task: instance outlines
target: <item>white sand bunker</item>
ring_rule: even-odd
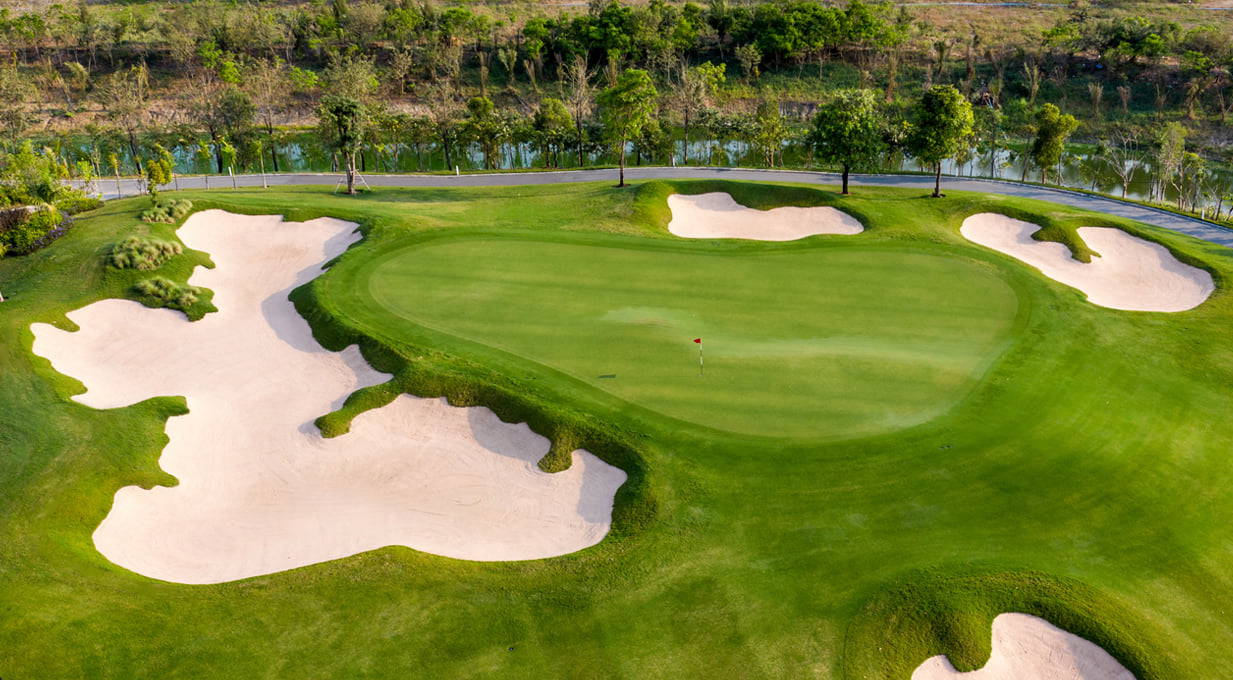
[[[968,680],[1134,680],[1134,676],[1099,646],[1059,628],[1037,617],[1019,613],[1004,613],[994,619],[992,629],[992,654],[983,669],[965,673],[957,672],[945,656],[936,656],[927,660],[912,673],[911,680],[951,680],[957,678]]]
[[[819,234],[857,234],[863,232],[863,226],[857,219],[833,207],[780,207],[769,210],[758,210],[740,205],[726,192],[713,192],[695,195],[672,194],[668,198],[668,204],[672,212],[672,218],[668,226],[670,233],[687,238],[736,238],[769,241],[789,241]]]
[[[320,348],[286,296],[292,288],[318,275],[321,263],[341,253],[354,239],[354,224],[330,219],[288,224],[276,216],[251,217],[206,210],[191,217],[178,232],[187,245],[210,253],[218,268],[194,272],[192,283],[213,289],[218,312],[190,324],[179,312],[146,309],[132,301],[104,300],[68,314],[82,329],[74,334],[36,323],[34,351],[86,385],[88,392],[74,399],[97,408],[118,407],[159,395],[185,395],[191,413],[167,421],[169,440],[159,464],[181,482],[176,487],[122,488],[93,539],[98,550],[113,562],[143,575],[181,583],[216,583],[285,570],[397,544],[444,556],[474,560],[521,560],[563,555],[600,542],[610,527],[613,496],[627,475],[584,451],[574,451],[570,470],[548,475],[535,466],[550,444],[523,424],[504,424],[487,408],[454,408],[439,400],[400,396],[392,405],[357,416],[350,434],[327,440],[320,436],[312,420],[337,408],[351,391],[387,378],[369,368],[354,346],[338,354]]]
[[[963,223],[960,232],[969,240],[1009,255],[1034,267],[1054,280],[1082,291],[1093,304],[1120,310],[1175,312],[1191,309],[1205,301],[1214,290],[1214,281],[1208,272],[1181,262],[1165,247],[1131,235],[1119,229],[1102,227],[1082,227],[1077,230],[1080,237],[1100,257],[1092,256],[1090,264],[1075,260],[1067,247],[1059,243],[1036,241],[1032,237],[1040,226],[991,212],[969,216]]]

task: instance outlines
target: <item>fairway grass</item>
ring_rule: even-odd
[[[508,422],[525,422],[552,442],[543,466],[559,470],[570,450],[585,449],[629,474],[616,496],[609,537],[577,554],[525,562],[476,564],[393,547],[280,573],[224,584],[189,586],[150,580],[107,562],[90,541],[120,487],[175,484],[157,465],[167,417],[185,413],[184,399],[169,394],[118,409],[96,410],[70,400],[82,387],[31,353],[32,322],[72,327],[63,314],[103,298],[122,297],[145,273],[105,269],[101,259],[112,243],[132,234],[174,241],[174,228],[136,219],[147,200],[116,201],[80,218],[67,236],[32,256],[0,259],[0,420],[0,678],[650,678],[814,678],[906,680],[924,660],[943,653],[960,671],[978,668],[989,659],[992,620],[1005,611],[1033,615],[1104,648],[1140,680],[1218,680],[1233,642],[1233,476],[1231,299],[1231,251],[1165,231],[1050,204],[954,191],[940,201],[913,190],[860,189],[850,197],[815,188],[708,181],[453,189],[381,189],[356,197],[331,194],[328,187],[183,193],[198,207],[303,220],[325,216],[358,222],[366,237],[292,298],[322,344],[335,351],[357,343],[374,369],[395,375],[390,385],[365,388],[318,421],[327,435],[346,437],[351,419],[406,392],[490,408]],[[652,378],[628,373],[644,354],[676,361],[675,351],[693,368],[694,336],[714,344],[714,370],[750,354],[805,363],[774,378],[789,391],[832,368],[805,349],[849,316],[869,326],[840,329],[846,337],[878,338],[878,353],[903,353],[902,334],[942,333],[950,316],[985,333],[980,350],[954,354],[965,378],[895,396],[899,409],[923,421],[898,429],[868,415],[845,420],[822,389],[787,398],[767,384],[711,393],[677,388],[656,396]],[[1035,237],[1065,243],[1080,260],[1088,258],[1078,227],[1116,227],[1165,245],[1182,261],[1211,271],[1217,289],[1203,305],[1175,315],[1105,309],[1020,262],[967,241],[958,232],[964,218],[986,211],[1042,225]],[[782,243],[687,240],[669,234],[667,195],[720,191],[749,207],[832,205],[861,220],[865,232]],[[758,393],[777,408],[825,414],[778,437],[749,417],[743,428],[725,427],[726,401]],[[706,328],[665,313],[691,310],[690,280],[704,280],[730,302],[698,302]],[[585,317],[610,340],[587,357],[588,337],[562,337],[559,325]],[[189,250],[157,273],[180,282],[209,255]],[[449,301],[446,273],[471,281],[473,299]],[[952,336],[947,332],[914,370],[936,370]],[[555,294],[521,295],[516,276],[544,282]],[[705,305],[728,305],[753,321],[715,317]],[[831,361],[868,371],[851,346]],[[620,338],[639,338],[648,349],[620,356]],[[880,298],[857,264],[883,273]],[[743,290],[776,292],[759,310]],[[522,320],[529,314],[557,317],[539,329]],[[642,288],[660,280],[666,292],[649,301]],[[859,402],[860,377],[843,375],[852,395]],[[473,268],[443,269],[455,257]]]

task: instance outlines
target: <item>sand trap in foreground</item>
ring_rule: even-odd
[[[1032,237],[1040,226],[991,212],[969,216],[963,223],[960,231],[967,239],[1016,258],[1036,268],[1052,279],[1083,292],[1093,304],[1121,310],[1175,312],[1192,309],[1206,300],[1214,290],[1214,281],[1207,271],[1179,262],[1166,247],[1131,235],[1119,229],[1103,227],[1082,227],[1077,230],[1079,236],[1099,257],[1093,256],[1089,264],[1075,260],[1067,247],[1059,243],[1036,241]]]
[[[216,583],[285,570],[395,544],[445,556],[474,560],[521,560],[563,555],[600,542],[609,529],[614,494],[627,475],[584,451],[575,451],[569,471],[548,475],[535,466],[550,444],[523,424],[504,424],[487,408],[454,408],[439,400],[402,396],[389,406],[359,415],[350,434],[327,440],[320,436],[312,420],[338,407],[351,391],[389,378],[369,368],[354,346],[338,354],[321,348],[286,297],[292,288],[320,274],[322,264],[356,241],[353,223],[329,219],[289,224],[277,216],[243,216],[209,210],[192,216],[178,232],[188,246],[209,252],[217,268],[196,270],[191,283],[213,289],[219,311],[191,324],[179,312],[146,309],[132,301],[104,300],[68,314],[82,329],[73,333],[34,323],[34,351],[89,388],[75,400],[97,408],[119,407],[160,395],[185,395],[191,413],[167,421],[169,440],[159,464],[181,484],[144,490],[133,485],[117,491],[112,509],[93,535],[96,548],[111,561],[146,576],[182,583]]]
[[[670,233],[687,238],[736,238],[769,241],[789,241],[819,234],[857,234],[863,232],[863,226],[857,219],[833,207],[780,207],[769,210],[758,210],[740,205],[727,192],[714,192],[695,195],[672,194],[667,200],[673,216],[668,226]]]
[[[927,660],[912,673],[911,680],[950,680],[958,678],[965,680],[1134,680],[1134,676],[1099,646],[1059,628],[1037,617],[1019,613],[1004,613],[994,619],[992,627],[992,654],[983,669],[965,673],[957,672],[945,656],[936,656]]]

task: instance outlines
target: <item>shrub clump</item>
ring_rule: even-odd
[[[131,236],[115,244],[107,257],[107,264],[118,269],[135,269],[143,271],[149,271],[157,269],[170,258],[182,253],[182,246],[177,243]]]
[[[182,285],[163,277],[157,277],[141,281],[134,286],[133,290],[141,297],[143,302],[150,306],[164,307],[186,311],[197,303],[202,293],[202,289],[186,284]]]
[[[140,217],[144,222],[174,223],[186,216],[192,210],[192,201],[182,199],[158,203],[152,207],[142,211]]]
[[[8,254],[19,255],[29,254],[47,245],[68,231],[72,221],[52,206],[48,205],[32,212],[23,220],[0,232],[0,245],[3,245]]]
[[[64,213],[71,215],[95,209],[103,205],[103,201],[99,198],[88,196],[70,196],[54,200],[54,205]]]

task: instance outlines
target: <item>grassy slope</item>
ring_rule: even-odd
[[[678,182],[683,192],[729,189],[747,204],[836,203],[860,217],[878,242],[926,241],[992,266],[1020,293],[1024,340],[956,410],[926,425],[894,434],[834,443],[774,443],[724,437],[619,409],[585,385],[534,383],[471,359],[426,347],[403,357],[368,339],[364,349],[375,362],[401,365],[405,386],[526,416],[556,438],[582,441],[635,473],[621,497],[617,533],[594,549],[552,560],[509,564],[462,563],[398,548],[239,583],[190,587],[154,582],[113,567],[93,551],[89,539],[118,485],[166,483],[155,465],[163,418],[183,408],[179,399],[157,399],[124,409],[96,411],[65,401],[76,385],[29,354],[29,322],[50,320],[96,298],[121,295],[130,282],[100,269],[99,256],[107,244],[138,229],[135,200],[110,204],[49,250],[29,258],[0,261],[0,289],[15,299],[0,306],[0,650],[0,677],[466,677],[493,671],[520,677],[905,677],[926,655],[949,651],[960,667],[983,663],[991,617],[1006,608],[1039,613],[1108,647],[1143,678],[1217,678],[1213,663],[1233,641],[1227,615],[1233,593],[1227,569],[1233,537],[1227,456],[1233,437],[1221,424],[1230,407],[1233,354],[1225,341],[1233,303],[1223,291],[1192,313],[1161,315],[1107,311],[1001,257],[963,242],[956,230],[964,215],[990,209],[1048,222],[1056,239],[1072,239],[1075,226],[1121,223],[1042,203],[957,193],[939,202],[908,191],[862,189],[850,199],[811,189]],[[371,240],[343,258],[344,263],[407,233],[436,228],[590,230],[664,237],[666,183],[652,183],[637,193],[593,185],[504,189],[380,191],[356,200],[314,189],[197,194],[198,206],[362,221]],[[298,295],[324,341],[344,342],[350,329],[328,318],[342,303],[326,294],[338,269]],[[1229,250],[1150,230],[1188,259],[1207,262],[1224,281],[1233,270]],[[172,265],[172,277],[183,277],[193,255]]]

